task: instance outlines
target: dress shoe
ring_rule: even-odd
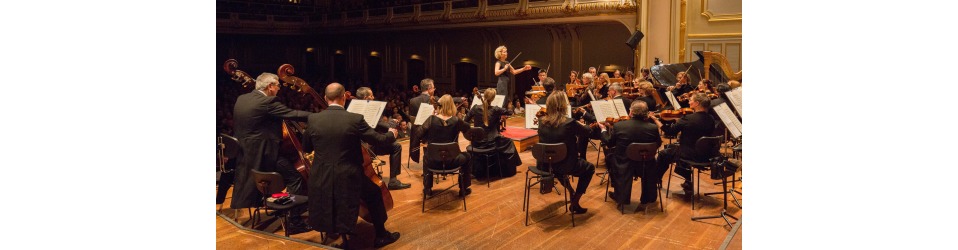
[[[609,191],[608,194],[609,198],[614,199],[612,200],[616,199],[616,195],[614,191]]]
[[[464,190],[460,191],[460,194],[458,194],[462,197],[466,196],[470,194],[471,194],[472,191],[471,188],[467,188]]]
[[[389,182],[387,186],[389,190],[396,190],[403,189],[411,187],[411,184],[405,183],[403,183],[395,179],[394,180]]]
[[[380,248],[397,241],[400,237],[400,233],[396,232],[392,232],[382,237],[377,237],[374,241],[374,245],[376,248]]]
[[[587,212],[587,208],[583,208],[579,206],[573,205],[574,206],[570,206],[570,211],[575,214],[583,214]]]
[[[312,229],[308,224],[304,223],[300,223],[299,225],[292,225],[292,224],[285,230],[287,231],[289,235],[293,235],[307,232],[312,231]]]
[[[682,189],[685,191],[686,195],[691,195],[694,193],[693,184],[690,182],[683,182],[681,185]]]

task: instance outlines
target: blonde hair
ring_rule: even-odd
[[[497,47],[494,53],[494,56],[496,59],[500,59],[498,58],[502,57],[503,50],[505,50],[507,49],[506,46],[501,46]],[[504,60],[503,58],[502,60]]]
[[[441,97],[438,101],[438,105],[440,106],[437,113],[446,116],[455,116],[456,112],[455,105],[450,95],[446,94]]]
[[[555,91],[547,97],[546,106],[546,113],[545,117],[541,118],[540,122],[542,126],[553,127],[557,127],[563,123],[567,117],[565,116],[567,112],[568,99],[564,91]]]
[[[491,103],[494,99],[496,95],[496,89],[492,88],[488,88],[484,91],[482,100],[483,118],[483,124],[488,127],[489,114],[489,110]]]
[[[647,81],[641,81],[640,83],[639,81],[638,87],[645,95],[650,96],[655,93],[655,90],[652,84],[653,83],[651,83]]]

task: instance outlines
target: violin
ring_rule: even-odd
[[[682,108],[679,110],[664,110],[661,112],[657,114],[660,118],[665,119],[676,119],[680,118],[685,115],[690,114],[695,112],[692,108]]]

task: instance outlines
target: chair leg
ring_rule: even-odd
[[[606,202],[608,201],[609,185],[610,187],[611,177],[608,182],[604,183],[607,185],[605,185],[606,187],[604,195],[604,202]]]
[[[525,212],[525,226],[528,226],[529,211],[528,210],[529,205],[530,187],[531,189],[530,184],[529,172],[527,169],[526,175],[524,198],[524,202],[523,209]]]
[[[666,172],[670,172],[669,175],[668,182],[666,186],[666,198],[668,198],[670,194],[670,185],[672,177],[674,174],[675,163],[671,163],[673,164],[669,164],[669,170]]]
[[[661,183],[658,183],[657,186],[658,193],[659,197],[660,205],[660,210],[663,212],[665,212],[664,207],[664,201],[662,197],[662,188]]]

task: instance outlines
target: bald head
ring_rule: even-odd
[[[329,101],[344,101],[341,99],[343,99],[345,91],[344,87],[341,84],[334,82],[326,86],[325,91],[325,98]]]

